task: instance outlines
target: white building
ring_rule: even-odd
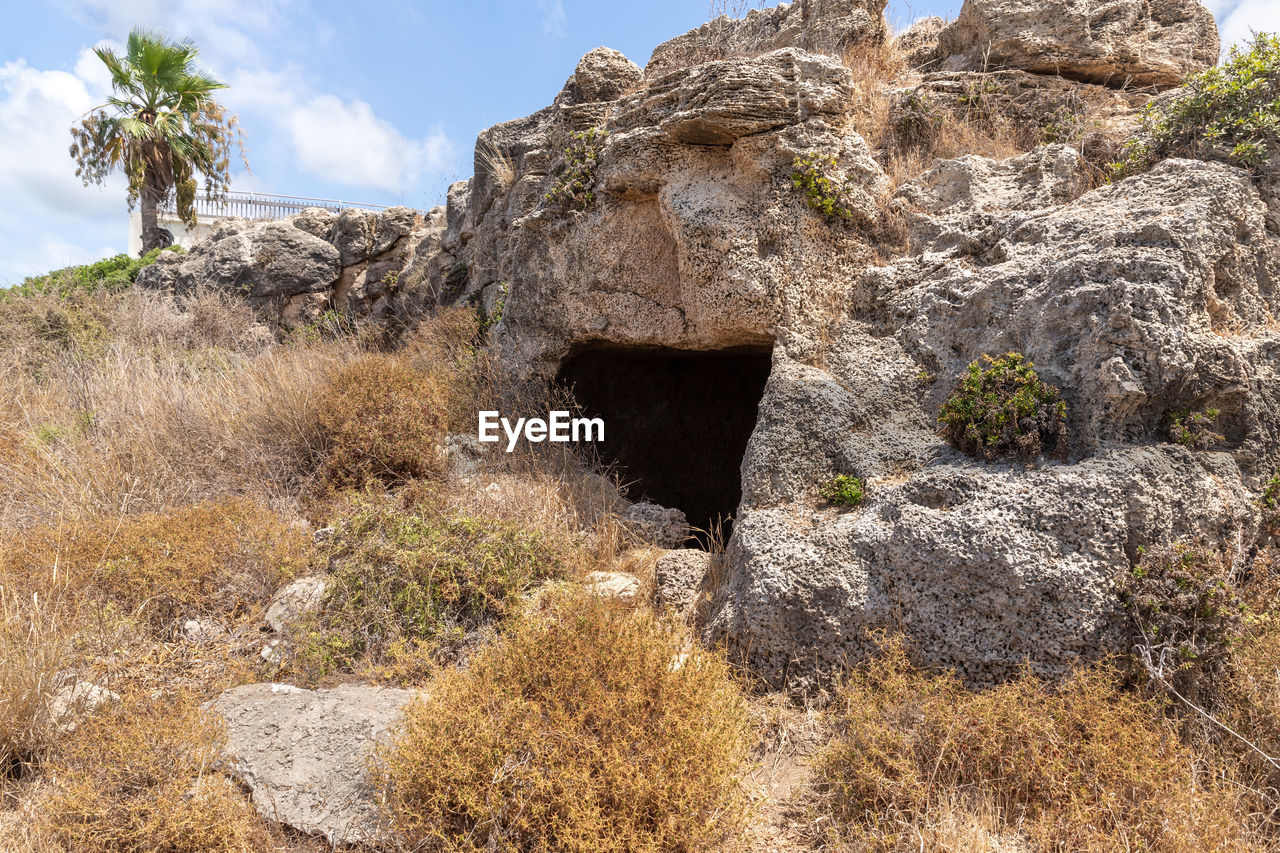
[[[318,207],[338,212],[347,208],[383,210],[385,206],[303,197],[297,197],[260,193],[230,192],[224,196],[213,200],[202,194],[196,198],[196,225],[188,227],[178,218],[173,201],[162,206],[158,214],[158,224],[172,233],[176,244],[188,249],[206,234],[217,221],[234,216],[254,220],[272,220],[281,219],[310,207]],[[142,247],[140,210],[135,207],[130,216],[128,254],[135,257],[139,255]]]

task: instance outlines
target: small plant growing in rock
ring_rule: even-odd
[[[939,419],[945,439],[959,450],[990,461],[1002,455],[1015,455],[1030,461],[1045,451],[1065,458],[1067,450],[1066,408],[1057,388],[1042,381],[1035,371],[1033,363],[1020,354],[1011,352],[997,358],[986,356],[971,363],[956,389],[942,406]]]
[[[595,200],[596,174],[601,146],[608,134],[604,129],[591,128],[584,131],[577,131],[570,134],[570,143],[564,150],[565,162],[564,171],[560,174],[552,188],[544,197],[548,203],[561,203],[579,210],[587,210]]]
[[[1182,410],[1169,415],[1168,437],[1171,442],[1196,450],[1206,450],[1224,440],[1224,436],[1211,429],[1220,412],[1214,408],[1208,408],[1201,411]]]
[[[481,332],[486,332],[501,321],[510,284],[502,281],[499,286],[500,296],[495,302],[491,311],[486,311],[482,300],[477,302],[476,308]]]
[[[1169,102],[1151,105],[1144,111],[1142,135],[1126,144],[1123,159],[1111,165],[1111,176],[1116,179],[1147,171],[1159,160],[1177,156],[1223,161],[1251,169],[1261,168],[1280,148],[1280,36],[1260,32],[1246,48],[1233,46],[1225,62],[1187,78],[1185,94]]]
[[[1264,487],[1260,500],[1263,526],[1267,531],[1280,533],[1280,471],[1277,472]]]
[[[865,500],[865,485],[863,480],[854,476],[841,474],[835,477],[820,489],[820,495],[834,505],[852,507],[860,505]]]
[[[791,178],[793,186],[804,193],[809,207],[831,218],[848,221],[854,217],[854,210],[846,184],[840,183],[830,177],[830,173],[837,170],[836,156],[812,153],[805,156],[795,158]]]
[[[1236,589],[1230,561],[1219,555],[1182,544],[1140,550],[1138,560],[1120,586],[1121,599],[1134,620],[1134,639],[1150,674],[1161,672],[1170,685],[1193,701],[1203,683],[1220,676],[1231,643],[1240,633],[1245,607]]]

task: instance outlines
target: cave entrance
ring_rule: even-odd
[[[725,538],[741,497],[741,462],[757,417],[757,411],[771,367],[771,346],[709,351],[604,347],[583,350],[564,363],[557,379],[571,390],[586,416],[604,418],[605,441],[595,445],[603,461],[615,465],[632,501],[644,500],[682,510],[693,528],[711,531],[717,521],[723,522]],[[705,535],[697,537],[705,545]]]

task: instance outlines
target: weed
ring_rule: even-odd
[[[203,503],[165,513],[87,520],[31,530],[0,544],[0,583],[29,595],[61,587],[79,601],[107,607],[159,634],[168,631],[178,619],[205,616],[231,620],[251,615],[307,558],[304,537],[269,509],[243,498]]]
[[[303,668],[321,675],[350,670],[360,663],[372,666],[424,658],[457,649],[473,631],[520,612],[524,596],[537,582],[566,576],[568,561],[543,535],[496,520],[460,513],[428,499],[407,509],[388,498],[350,494],[339,511],[345,514],[327,556],[334,569],[320,616],[306,638],[301,661]]]
[[[449,851],[513,850],[657,851],[702,849],[736,830],[744,817],[743,774],[751,737],[746,705],[723,657],[690,644],[682,633],[643,613],[623,610],[591,597],[569,596],[547,604],[548,611],[517,623],[500,642],[480,652],[468,669],[443,672],[426,697],[408,706],[403,723],[380,755],[379,772],[392,821],[413,843]]]
[[[865,498],[864,481],[854,476],[841,474],[835,477],[820,489],[820,496],[836,506],[854,507],[860,505]]]
[[[803,192],[809,207],[830,218],[848,221],[855,217],[856,209],[850,197],[850,189],[846,183],[831,177],[831,173],[838,170],[835,156],[811,153],[794,159],[791,180],[794,188]]]
[[[19,594],[0,585],[0,781],[19,775],[24,766],[38,759],[51,744],[54,734],[49,705],[60,673],[70,663],[72,650],[72,633],[65,629],[57,607],[51,605],[48,593]]]
[[[186,253],[182,247],[174,245],[155,249],[138,258],[120,254],[88,264],[69,267],[40,276],[26,278],[23,283],[5,291],[0,289],[0,299],[17,296],[28,297],[39,294],[57,294],[64,295],[74,291],[94,292],[99,290],[114,291],[125,289],[134,283],[140,270],[154,263],[163,251]]]
[[[155,698],[131,698],[112,704],[81,721],[48,765],[52,789],[46,796],[40,818],[63,849],[129,853],[166,850],[170,853],[252,853],[273,848],[271,833],[242,792],[216,770],[222,759],[223,737],[220,727],[197,707],[192,699],[179,695],[161,695]]]
[[[1170,671],[1166,677],[1176,690],[1193,701],[1220,676],[1231,644],[1240,633],[1245,607],[1236,589],[1230,561],[1217,554],[1180,544],[1141,550],[1138,561],[1121,583],[1121,598],[1134,621],[1133,640],[1149,654],[1152,666],[1164,665]]]
[[[586,210],[595,202],[596,174],[601,148],[608,135],[607,131],[595,127],[582,131],[570,132],[569,143],[564,150],[564,165],[550,191],[545,196],[547,203],[560,203],[579,210]]]
[[[1196,758],[1162,722],[1155,704],[1118,690],[1106,670],[1076,672],[1055,690],[1030,674],[986,691],[970,692],[953,673],[930,674],[911,666],[901,640],[885,640],[881,655],[850,675],[831,714],[837,735],[814,764],[819,810],[835,819],[831,840],[860,841],[859,850],[915,849],[916,825],[959,801],[987,803],[1004,829],[1020,828],[1033,849],[1191,851],[1205,849],[1250,849],[1229,794],[1197,775]]]
[[[1171,442],[1196,450],[1207,450],[1224,440],[1224,436],[1210,429],[1220,413],[1216,408],[1208,408],[1200,411],[1180,410],[1168,415],[1167,435]]]
[[[954,392],[942,406],[939,420],[943,426],[943,436],[957,449],[989,461],[1006,454],[1016,454],[1024,460],[1033,460],[1045,451],[1065,458],[1067,451],[1066,407],[1056,388],[1043,382],[1035,372],[1033,363],[1020,354],[1011,352],[997,358],[986,356],[971,363]]]

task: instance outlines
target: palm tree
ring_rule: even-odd
[[[157,210],[173,193],[179,218],[189,226],[195,224],[194,205],[197,173],[204,177],[206,193],[214,198],[225,193],[230,185],[229,163],[233,143],[244,160],[243,138],[236,120],[211,95],[226,86],[196,67],[197,48],[190,41],[172,42],[153,32],[136,29],[130,33],[123,57],[107,47],[94,50],[110,71],[113,93],[105,104],[90,111],[71,130],[73,141],[69,151],[77,164],[76,174],[86,185],[104,183],[108,175],[120,169],[127,177],[129,208],[141,201],[142,253],[172,243],[172,234],[157,225]]]

